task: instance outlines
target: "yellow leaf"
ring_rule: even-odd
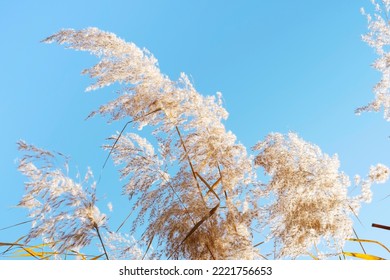
[[[84,254],[78,252],[73,250],[70,250],[71,252],[76,254],[76,255],[81,257],[83,261],[84,260],[87,260]]]
[[[315,260],[319,260],[319,258],[309,252],[307,252],[310,257]]]
[[[38,252],[36,252],[33,250],[29,248],[21,248],[25,251],[31,256],[33,256],[35,258],[39,258],[43,257],[43,254]]]
[[[96,256],[90,259],[91,260],[96,260],[102,257],[103,256],[105,255],[103,254]]]
[[[348,252],[344,252],[342,253],[346,256],[350,256],[366,260],[386,260],[382,258],[377,256],[366,254],[360,253]]]

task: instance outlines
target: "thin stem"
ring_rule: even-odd
[[[216,259],[214,255],[208,245],[209,244],[206,244],[206,248],[207,248],[213,260],[217,260]]]
[[[119,231],[123,226],[132,214],[134,210],[133,208],[124,220],[120,225],[115,232],[118,233]]]
[[[0,231],[15,227],[17,226],[31,222],[32,222],[32,220],[28,220],[23,222],[22,222],[9,226],[5,227],[0,229]]]
[[[181,144],[183,148],[192,172],[192,174],[196,182],[197,187],[202,200],[205,204],[205,202],[200,186],[198,181],[197,178],[194,168],[191,161],[183,139],[179,129],[176,125],[175,127],[177,132],[179,136],[181,143]]]
[[[109,158],[112,153],[112,152],[120,138],[127,126],[128,125],[133,122],[152,114],[162,110],[159,108],[155,110],[144,115],[138,117],[132,120],[127,122],[124,126],[116,140],[110,150],[109,154],[106,159],[103,165],[102,169],[104,169],[107,162]]]
[[[139,120],[150,115],[159,111],[161,111],[161,108],[159,108],[155,110],[146,114],[133,119],[133,120],[127,122],[122,129],[119,135],[112,146],[108,155],[106,158],[101,170],[100,173],[98,180],[98,185],[100,183],[103,170],[105,167],[108,161],[108,160],[112,153],[116,145],[123,133],[127,126],[131,123]]]
[[[253,246],[254,248],[259,246],[265,243],[263,240],[262,242],[260,242],[256,244]]]
[[[109,258],[106,250],[105,247],[104,243],[101,237],[99,229],[96,223],[95,222],[94,227],[98,235],[98,237],[103,248],[104,252],[105,255],[107,260],[109,260]]]
[[[364,253],[367,254],[364,248],[362,243],[359,241],[359,243]],[[359,240],[359,238],[354,228],[353,227],[353,231],[357,239]]]

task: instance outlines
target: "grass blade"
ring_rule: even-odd
[[[390,249],[386,247],[386,246],[379,242],[374,240],[358,239],[352,238],[347,240],[350,240],[348,241],[359,242],[374,243],[379,245],[390,253]]]
[[[168,257],[168,261],[171,257],[179,248],[197,229],[208,219],[214,214],[219,207],[220,205],[220,203],[218,203],[215,207],[211,209],[207,215],[206,215],[198,222],[192,228],[174,251],[175,252],[171,253]]]
[[[90,259],[91,260],[97,260],[106,254],[104,254],[103,252],[103,254],[96,256]]]
[[[220,181],[221,179],[220,177],[211,187],[204,178],[197,172],[195,172],[196,176],[207,186],[208,190],[206,194],[206,196],[211,192],[216,196],[218,200],[220,200],[219,196],[215,193],[214,188]]]
[[[315,260],[319,260],[319,258],[309,252],[306,253],[311,257],[311,258]]]
[[[220,204],[218,203],[215,207],[211,209],[209,213],[203,217],[200,221],[196,223],[192,229],[190,230],[186,236],[182,241],[179,246],[181,246],[196,230],[208,219],[214,214],[219,207]]]
[[[27,236],[23,236],[19,238],[19,239],[12,243],[6,243],[0,242],[0,246],[9,246],[6,250],[1,253],[3,255],[7,253],[9,251],[14,247],[16,246],[19,247],[27,246],[24,244],[20,244],[19,241],[20,241],[26,237]]]
[[[40,253],[36,252],[33,250],[29,248],[26,248],[22,247],[21,249],[29,254],[21,254],[17,256],[22,257],[24,257],[31,256],[35,258],[36,259],[41,259],[42,256],[44,256]]]
[[[82,260],[87,260],[87,259],[84,254],[78,252],[74,250],[70,250],[70,252],[74,253],[75,255],[81,257]]]
[[[386,259],[377,256],[366,254],[361,253],[347,252],[343,252],[343,255],[348,256],[349,256],[365,260],[384,260]]]
[[[154,238],[154,234],[153,236],[150,241],[149,240],[148,246],[146,250],[144,256],[143,254],[142,260],[144,260],[144,259],[147,254],[147,253],[149,250]]]

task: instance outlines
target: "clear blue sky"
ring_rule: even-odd
[[[0,228],[26,220],[25,211],[14,207],[22,196],[24,179],[17,171],[16,159],[20,156],[16,149],[16,141],[23,139],[38,146],[59,151],[71,157],[70,167],[84,173],[89,165],[97,177],[107,154],[100,148],[106,138],[122,128],[123,123],[108,124],[100,117],[85,121],[85,117],[93,110],[114,97],[113,87],[86,94],[84,90],[91,82],[88,77],[80,75],[81,70],[96,63],[95,58],[85,53],[71,51],[59,46],[41,44],[41,40],[63,28],[80,29],[93,26],[115,33],[120,37],[150,50],[158,58],[161,71],[175,80],[182,71],[191,76],[197,91],[206,95],[221,91],[230,116],[226,125],[248,149],[271,132],[296,132],[307,141],[317,144],[328,154],[338,153],[342,170],[352,177],[357,173],[365,177],[370,166],[379,162],[390,166],[390,124],[385,122],[381,113],[367,113],[360,116],[354,115],[354,109],[373,100],[372,88],[379,79],[379,74],[369,67],[375,57],[373,50],[361,41],[361,35],[367,31],[366,19],[358,12],[361,7],[371,7],[370,0],[352,1],[329,0],[325,1],[302,0],[298,1],[208,1],[204,0],[188,1],[171,0],[85,1],[8,1],[0,0],[1,17],[0,72],[1,91],[0,112],[1,131],[0,144],[0,173],[2,180],[0,191]],[[370,228],[372,222],[390,225],[390,198],[383,200],[390,192],[390,183],[374,186],[373,202],[360,210],[363,226],[357,223],[355,227],[361,238],[374,239],[390,245],[389,231]],[[124,214],[119,210],[126,207],[126,200],[113,200],[120,192],[121,183],[113,166],[109,165],[104,171],[99,192],[103,210],[108,200],[114,203],[112,224],[115,228]],[[27,232],[26,226],[0,231],[0,241],[13,241]],[[378,254],[384,256],[386,251],[378,250]]]

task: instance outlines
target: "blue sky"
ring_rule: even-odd
[[[107,154],[100,148],[106,138],[122,128],[123,123],[107,124],[105,119],[98,117],[85,121],[86,116],[100,105],[112,99],[115,87],[87,93],[83,91],[91,82],[87,77],[80,75],[81,70],[92,65],[98,60],[85,53],[71,51],[58,46],[41,44],[41,40],[63,28],[81,29],[92,26],[115,33],[120,37],[150,50],[159,61],[161,71],[176,81],[181,71],[188,74],[199,92],[206,95],[222,91],[225,107],[230,114],[226,125],[248,149],[271,132],[296,132],[307,141],[319,145],[325,153],[339,155],[342,170],[352,177],[356,174],[366,175],[370,166],[380,162],[389,166],[390,130],[381,113],[367,113],[357,117],[353,110],[373,100],[372,88],[381,76],[369,66],[375,58],[374,51],[361,41],[361,35],[367,31],[366,19],[360,13],[359,8],[371,6],[369,0],[353,1],[254,1],[181,1],[177,0],[157,1],[148,0],[126,1],[0,1],[1,18],[0,73],[1,86],[0,123],[3,132],[0,138],[2,186],[0,190],[0,228],[26,220],[26,211],[14,207],[22,196],[24,179],[17,171],[16,159],[20,156],[15,147],[19,138],[46,149],[59,151],[71,157],[70,166],[84,174],[88,165],[98,177]],[[389,224],[389,199],[381,200],[390,194],[389,184],[373,186],[374,195],[373,202],[361,209],[360,219],[363,225],[356,223],[355,228],[361,238],[374,239],[389,244],[389,232],[369,227],[372,222]],[[103,207],[110,200],[114,205],[113,216],[126,206],[126,200],[113,200],[120,192],[121,183],[113,166],[109,164],[103,173],[99,193]],[[13,241],[27,232],[27,226],[0,231],[0,241]],[[384,251],[373,248],[371,252],[385,255]],[[121,221],[112,217],[113,228]]]

